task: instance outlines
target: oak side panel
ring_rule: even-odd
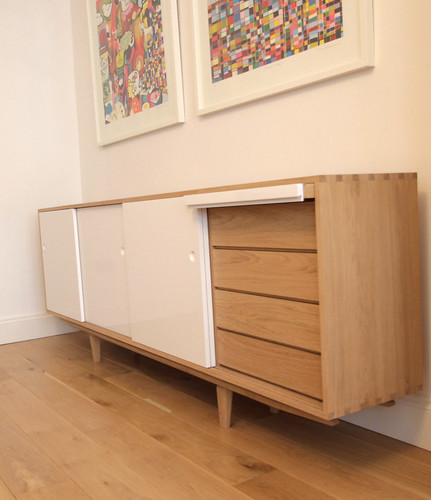
[[[289,345],[313,351],[320,352],[319,305],[261,296],[218,290],[214,290],[213,294],[214,308],[216,312],[217,326],[224,329],[247,334],[261,339]]]
[[[247,206],[228,207],[212,209],[208,209],[209,228],[211,236],[211,244],[215,246],[297,249],[310,250],[316,250],[317,246],[316,240],[315,211],[314,202],[291,203]]]
[[[217,349],[217,360],[218,364],[281,386],[318,399],[322,399],[321,360],[320,355],[291,348],[217,329],[216,335]]]
[[[419,238],[416,176],[412,174],[381,174],[383,175],[335,176],[322,178],[316,187],[317,239],[318,245],[324,394],[325,409],[329,418],[337,417],[417,391],[422,383],[420,274],[419,265]]]
[[[262,251],[214,249],[211,250],[213,287],[222,288],[301,299],[312,301],[318,301],[317,266],[317,256],[313,253],[279,252]]]

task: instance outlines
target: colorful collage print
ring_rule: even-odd
[[[167,84],[162,24],[161,0],[95,0],[96,6],[97,29],[99,48],[99,56],[103,95],[105,122],[107,124],[152,108],[167,101]]]
[[[212,82],[215,83],[303,52],[310,49],[341,38],[343,34],[342,0],[208,0],[208,15]]]

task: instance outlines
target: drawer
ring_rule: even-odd
[[[318,301],[317,254],[313,253],[282,252],[242,250],[212,249],[212,267],[213,287],[244,291],[253,293],[293,298],[311,301]]]
[[[257,378],[321,400],[322,394],[321,355],[288,347],[217,329],[216,334],[217,364]]]
[[[274,248],[308,250],[313,250],[317,248],[316,241],[315,202],[303,202],[301,203],[276,204],[219,208],[209,209],[208,214],[211,246],[218,246],[262,248]]]
[[[297,347],[313,351],[320,352],[319,306],[315,304],[299,302],[275,298],[226,291],[215,289],[213,296],[216,325],[220,328],[246,334],[266,340]]]

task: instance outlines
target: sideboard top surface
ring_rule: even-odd
[[[385,179],[406,178],[408,177],[416,179],[418,174],[414,172],[403,172],[401,173],[361,174],[342,174],[320,175],[258,182],[229,185],[182,191],[155,194],[132,197],[114,199],[88,202],[39,209],[39,213],[54,210],[61,210],[73,208],[83,208],[97,206],[112,205],[133,202],[159,199],[179,197],[215,192],[234,190],[247,189],[300,183],[304,184],[304,197],[312,200],[315,196],[315,185],[320,183],[329,182],[349,182],[353,181]]]

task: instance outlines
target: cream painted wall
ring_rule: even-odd
[[[178,0],[181,38],[186,123],[102,148],[96,146],[94,111],[85,1],[71,0],[75,58],[80,154],[84,201],[139,195],[244,182],[327,173],[350,173],[418,171],[419,177],[424,310],[425,374],[425,389],[420,395],[405,399],[392,408],[380,408],[354,416],[351,420],[379,431],[431,449],[430,317],[429,296],[431,263],[429,254],[431,231],[431,46],[428,33],[428,21],[431,17],[431,2],[427,0],[410,0],[407,8],[405,0],[375,0],[375,41],[376,65],[374,69],[342,77],[279,96],[200,118],[196,113],[191,0]]]
[[[2,50],[2,77],[0,81],[0,94],[2,98],[2,118],[0,125],[1,166],[0,171],[0,232],[1,236],[0,259],[0,344],[64,331],[69,328],[45,314],[37,215],[37,208],[80,200],[81,196],[71,28],[69,3],[55,0],[38,0],[36,7],[33,1],[25,0],[18,6],[12,2],[0,2],[0,39]]]

